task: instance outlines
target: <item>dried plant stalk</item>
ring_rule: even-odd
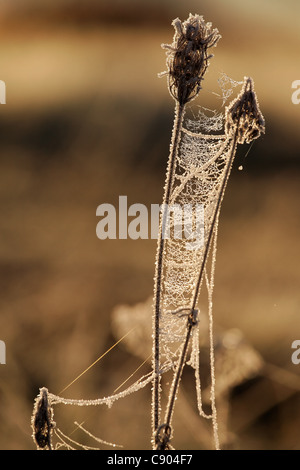
[[[208,61],[212,56],[207,53],[208,49],[216,45],[220,37],[217,29],[212,30],[211,24],[204,21],[203,17],[190,14],[188,19],[183,23],[177,18],[172,23],[175,29],[175,33],[172,45],[162,45],[167,51],[167,75],[170,94],[175,100],[175,116],[167,172],[163,203],[163,208],[160,223],[156,261],[156,266],[154,286],[154,334],[153,357],[153,368],[155,375],[153,386],[152,411],[152,430],[154,435],[159,426],[160,403],[159,395],[160,381],[159,320],[160,320],[161,286],[163,279],[162,270],[163,266],[164,246],[167,210],[170,200],[171,189],[173,184],[175,163],[178,152],[184,114],[186,104],[197,96],[201,88],[201,83],[208,66]]]
[[[168,81],[170,94],[176,102],[174,127],[166,181],[157,253],[154,292],[154,333],[153,364],[154,374],[152,408],[153,447],[161,450],[170,448],[172,435],[171,423],[179,385],[193,331],[198,324],[196,308],[213,238],[216,238],[219,215],[222,202],[234,159],[238,143],[250,142],[264,132],[264,120],[259,108],[251,78],[245,78],[243,87],[237,98],[227,107],[225,115],[225,135],[212,135],[196,134],[187,131],[182,127],[185,105],[198,95],[208,63],[207,47],[215,46],[220,36],[216,29],[212,30],[210,23],[205,23],[202,17],[190,15],[187,21],[182,24],[178,19],[174,20],[175,34],[173,44],[169,46],[163,46],[167,49]],[[204,247],[192,255],[183,254],[180,244],[173,242],[165,242],[164,231],[166,219],[166,207],[170,202],[191,200],[194,196],[204,204],[206,217],[205,228]],[[172,355],[177,358],[176,365],[163,425],[160,421],[160,379],[162,331],[162,317],[164,317],[165,327],[173,331],[164,335],[174,342],[181,334],[182,342],[180,352]],[[199,138],[200,143],[194,146],[202,153],[189,156],[184,152],[192,153],[190,149],[181,145],[181,135],[183,131],[195,140]],[[211,354],[212,410],[216,448],[218,448],[216,409],[214,401],[214,373],[213,354]],[[177,332],[167,322],[173,317],[187,317],[185,334]],[[208,283],[209,299],[212,297],[213,279]],[[172,307],[168,318],[165,308],[168,302]],[[180,293],[177,305],[173,298],[175,292]],[[190,270],[198,266],[198,276]],[[212,262],[214,266],[216,248],[214,248]],[[167,300],[161,300],[167,291]],[[179,251],[178,255],[174,254],[175,249]],[[169,360],[172,361],[170,350]],[[179,287],[180,279],[183,285]],[[190,264],[189,257],[193,260]]]

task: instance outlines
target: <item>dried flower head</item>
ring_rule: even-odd
[[[244,84],[242,90],[235,100],[234,99],[226,109],[225,118],[225,129],[227,136],[233,132],[237,131],[237,142],[243,144],[244,142],[248,143],[257,138],[263,133],[265,132],[265,121],[260,109],[254,88],[254,84],[252,79],[248,77],[244,77]]]
[[[172,45],[164,44],[161,46],[167,50],[167,60],[168,72],[167,70],[169,89],[171,94],[174,99],[178,101],[181,106],[195,98],[201,89],[201,82],[209,64],[208,60],[213,56],[208,54],[208,48],[215,47],[221,36],[217,29],[212,29],[212,24],[205,22],[202,16],[190,14],[188,19],[183,24],[179,18],[175,19],[172,23],[175,29],[175,33]]]
[[[47,449],[52,451],[51,439],[52,431],[55,425],[53,418],[53,410],[49,401],[48,396],[48,389],[44,387],[40,389],[40,393],[36,399],[33,412],[32,419],[33,438],[35,442],[38,449],[43,450]]]

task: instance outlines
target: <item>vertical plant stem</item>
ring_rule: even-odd
[[[186,337],[178,363],[177,367],[176,372],[173,379],[171,392],[169,396],[169,400],[165,417],[165,424],[166,428],[170,428],[171,424],[172,416],[174,408],[180,381],[184,366],[186,358],[188,347],[189,342],[193,326],[192,322],[188,322]]]
[[[180,104],[176,101],[175,113],[173,130],[168,163],[163,203],[162,212],[158,237],[154,286],[154,334],[153,357],[153,369],[155,373],[153,384],[152,397],[152,405],[153,435],[159,424],[160,404],[160,345],[159,328],[161,303],[161,293],[163,274],[163,262],[165,243],[165,235],[167,215],[168,213],[167,207],[169,203],[174,178],[174,174],[176,163],[176,157],[177,157],[185,106]]]

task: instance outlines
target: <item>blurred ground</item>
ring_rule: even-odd
[[[220,412],[227,415],[227,447],[244,449],[300,449],[298,430],[300,422],[299,367],[291,363],[291,342],[300,337],[299,298],[299,119],[300,107],[291,103],[291,83],[299,78],[299,3],[295,1],[277,2],[265,1],[263,7],[256,1],[201,2],[201,12],[196,1],[147,1],[85,2],[84,8],[77,1],[45,2],[37,9],[35,2],[18,0],[1,9],[0,78],[6,82],[8,103],[0,107],[0,293],[0,339],[6,342],[7,364],[0,366],[0,449],[35,449],[31,438],[30,417],[34,398],[42,385],[57,394],[118,339],[112,328],[111,315],[117,304],[133,304],[144,301],[152,292],[156,243],[152,240],[97,240],[96,235],[96,207],[103,202],[117,204],[119,195],[128,195],[128,204],[139,202],[148,205],[161,202],[174,108],[164,80],[156,75],[165,69],[165,58],[159,44],[172,41],[173,30],[170,24],[174,17],[186,18],[189,12],[201,14],[221,31],[222,39],[214,52],[201,99],[204,106],[216,106],[216,79],[222,70],[236,80],[252,75],[267,128],[266,135],[249,148],[240,148],[224,202],[221,219],[214,299],[216,324],[220,330],[240,329],[247,341],[262,358],[263,368],[231,390]],[[150,387],[118,403],[111,409],[80,409],[56,406],[54,418],[65,433],[75,430],[74,420],[81,421],[100,438],[122,444],[128,449],[150,448]],[[71,398],[94,398],[111,394],[142,362],[121,343],[64,393]],[[193,407],[192,380],[187,372],[184,385],[188,397],[182,399],[176,428],[176,448],[207,448],[209,440],[197,434],[198,423]],[[139,372],[149,372],[148,365]]]

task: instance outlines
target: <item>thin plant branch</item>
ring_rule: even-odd
[[[152,397],[152,430],[153,436],[158,428],[160,416],[160,336],[161,287],[163,280],[163,264],[165,240],[166,221],[171,192],[173,184],[175,166],[180,140],[180,136],[184,114],[186,104],[197,96],[201,88],[201,83],[208,66],[208,61],[212,56],[207,54],[208,48],[215,46],[221,36],[216,29],[212,30],[210,23],[206,23],[198,14],[194,16],[190,14],[188,19],[183,23],[177,18],[172,22],[175,32],[172,45],[162,45],[167,52],[167,63],[168,69],[166,73],[168,77],[169,92],[175,100],[175,116],[168,164],[162,212],[158,238],[154,287],[154,311],[153,326],[154,332],[153,355],[153,363],[154,377]]]

